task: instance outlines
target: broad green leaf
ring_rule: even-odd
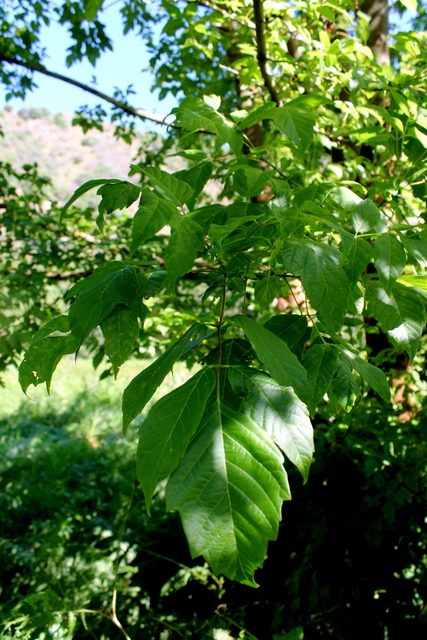
[[[270,331],[286,342],[290,349],[294,352],[297,357],[301,358],[305,345],[311,331],[308,327],[306,317],[293,314],[284,314],[271,317],[263,326]]]
[[[381,218],[381,214],[377,206],[370,199],[366,199],[359,202],[353,210],[351,215],[352,223],[356,233],[365,233],[376,227]]]
[[[252,113],[239,125],[241,129],[246,129],[261,120],[272,119],[279,129],[285,134],[288,139],[296,145],[301,153],[305,151],[313,137],[313,128],[316,120],[314,116],[301,105],[292,100],[282,107],[271,106],[272,102],[263,106]]]
[[[213,204],[193,210],[186,215],[186,217],[192,219],[199,224],[204,234],[206,235],[211,224],[214,223],[220,225],[225,222],[226,214],[226,206],[219,204]]]
[[[380,281],[387,293],[390,294],[393,286],[397,278],[401,275],[406,263],[406,258],[404,249],[402,245],[397,239],[395,235],[391,233],[384,233],[379,236],[375,242],[374,247],[374,260]]]
[[[330,194],[331,200],[335,203],[341,208],[346,211],[353,212],[358,204],[363,200],[352,191],[346,187],[336,187]]]
[[[283,250],[283,259],[284,265],[287,270],[300,278],[311,304],[321,316],[322,321],[333,330],[339,329],[345,317],[350,289],[350,283],[342,267],[338,266],[343,255],[338,250],[325,244],[308,240],[292,240],[284,241]]]
[[[307,386],[308,382],[306,370],[289,348],[285,342],[268,330],[246,316],[238,315],[231,318],[237,325],[241,327],[254,349],[260,361],[273,378],[281,385],[287,387],[289,386],[293,388],[300,399],[305,403],[307,398]]]
[[[197,197],[202,193],[203,189],[210,178],[214,167],[213,163],[209,161],[206,161],[186,170],[180,171],[174,174],[179,179],[188,183],[193,190],[193,195],[187,202],[189,209],[193,211]]]
[[[101,323],[101,329],[105,339],[105,353],[112,365],[114,371],[116,376],[120,367],[128,358],[132,352],[135,341],[139,334],[139,328],[138,319],[134,312],[122,304],[118,304],[113,310]]]
[[[313,418],[317,406],[327,392],[330,386],[337,367],[338,359],[338,351],[333,347],[323,344],[314,344],[307,351],[304,358],[304,366],[307,370],[308,382],[308,405],[310,414]]]
[[[105,265],[96,269],[91,275],[83,279],[74,285],[66,294],[65,299],[66,300],[83,293],[92,291],[109,276],[121,270],[128,265],[122,261],[111,261]]]
[[[138,186],[126,181],[122,181],[112,184],[105,184],[98,189],[97,194],[103,196],[98,206],[99,213],[104,213],[109,214],[117,210],[121,210],[130,206],[139,196],[141,192],[141,188]]]
[[[138,315],[145,316],[136,269],[132,266],[128,266],[123,262],[122,269],[109,272],[103,269],[102,277],[91,281],[92,287],[87,286],[85,290],[79,293],[78,298],[72,304],[69,311],[70,326],[71,332],[75,335],[80,335],[82,340],[86,338],[93,329],[107,316],[111,313],[117,304],[124,304],[134,311]],[[67,295],[75,295],[75,287]],[[94,277],[90,276],[88,280]]]
[[[136,376],[124,390],[122,403],[123,419],[123,429],[125,434],[131,421],[141,412],[156,390],[163,381],[167,374],[172,370],[173,366],[181,357],[190,341],[205,330],[205,326],[201,324],[196,324],[191,327],[166,351],[153,363]]]
[[[313,428],[305,404],[301,402],[290,387],[283,387],[263,373],[246,367],[230,367],[229,372],[229,377],[235,392],[239,394],[243,391],[246,397],[242,411],[266,431],[269,436],[281,449],[293,464],[298,468],[306,483],[314,449],[313,436]]]
[[[199,424],[205,409],[205,404],[215,385],[216,379],[213,369],[204,368],[184,384],[161,398],[157,403],[152,406],[147,416],[140,427],[137,455],[137,474],[145,496],[147,510],[149,514],[152,496],[158,482],[169,475],[174,471],[185,452]]]
[[[139,207],[133,219],[132,226],[132,240],[130,250],[132,256],[142,244],[152,237],[166,225],[170,223],[171,219],[180,215],[176,206],[169,201],[159,197],[147,188],[142,194]]]
[[[237,229],[241,227],[254,220],[254,216],[250,216],[238,217],[233,217],[228,220],[224,223],[220,225],[215,224],[211,224],[209,230],[209,235],[213,241],[219,243]]]
[[[117,183],[122,182],[118,179],[100,179],[92,180],[88,181],[79,187],[65,204],[61,210],[60,215],[60,220],[62,220],[70,206],[80,197],[89,191],[100,185]]]
[[[320,183],[313,183],[297,192],[294,198],[294,202],[298,207],[302,207],[304,203],[308,201],[320,205],[324,202],[334,187],[333,183],[322,182]]]
[[[423,267],[427,267],[427,242],[418,238],[410,237],[411,238],[401,235],[401,241],[405,248],[412,257]]]
[[[360,389],[352,373],[351,361],[343,354],[339,354],[338,365],[330,387],[328,391],[328,395],[330,399],[342,407],[346,412],[350,412],[360,394]]]
[[[389,296],[379,283],[371,283],[366,290],[366,298],[368,302],[368,310],[375,315],[381,325],[389,334],[391,338],[404,348],[413,360],[418,349],[425,323],[425,306],[423,301],[417,293],[410,288],[397,284],[393,288],[392,296]]]
[[[297,106],[290,105],[286,105],[275,109],[273,113],[269,116],[283,133],[297,146],[300,153],[304,153],[312,140],[314,131],[313,130],[316,120],[314,116],[309,112],[304,110]]]
[[[427,292],[427,276],[408,275],[405,275],[398,277],[397,282],[409,287],[416,287],[426,292]]]
[[[27,350],[19,368],[19,382],[25,394],[30,385],[36,386],[45,382],[49,393],[50,390],[51,378],[58,364],[64,355],[73,353],[78,350],[81,344],[80,338],[70,334],[58,336],[50,336],[51,333],[58,330],[58,324],[61,331],[64,327],[64,321],[56,322],[60,319],[54,319],[41,328],[43,338],[36,334],[32,340]],[[50,325],[49,329],[46,325]]]
[[[239,155],[243,144],[243,136],[242,132],[238,130],[234,123],[218,112],[212,109],[205,103],[200,100],[192,98],[187,98],[182,101],[179,107],[172,110],[172,114],[176,116],[175,124],[179,125],[184,131],[204,131],[218,136],[218,142],[219,146],[228,144],[233,154]]]
[[[284,283],[283,279],[276,276],[267,276],[255,282],[255,298],[261,307],[268,307],[278,295],[279,296],[284,287]]]
[[[367,242],[362,238],[353,237],[350,245],[345,252],[345,260],[342,265],[342,267],[351,283],[356,284],[360,276],[372,259],[373,253],[372,245]]]
[[[276,538],[281,514],[282,501],[291,497],[281,454],[265,432],[246,416],[214,402],[206,413],[197,435],[190,445],[179,466],[172,475],[167,486],[166,499],[168,510],[179,510],[193,559],[202,554],[216,574],[221,574],[251,586],[256,586],[253,575],[255,570],[263,564],[268,542]]]
[[[369,363],[345,348],[337,347],[344,352],[351,364],[352,369],[356,371],[367,384],[383,399],[387,402],[390,402],[390,389],[385,375],[383,371],[377,367]]]
[[[241,168],[236,171],[233,176],[233,184],[236,191],[241,195],[245,197],[250,198],[261,194],[264,190],[268,181],[275,172],[269,171],[264,171],[250,166]]]
[[[56,332],[61,333],[67,333],[70,331],[69,324],[69,320],[68,316],[59,316],[50,320],[39,329],[32,339],[33,342],[43,339]]]
[[[204,245],[202,229],[193,219],[185,217],[180,218],[179,223],[172,233],[167,247],[165,251],[165,258],[167,270],[167,282],[172,283],[192,269],[198,251],[202,249]]]
[[[142,294],[144,298],[150,297],[157,293],[165,286],[166,276],[166,271],[162,270],[157,270],[150,275],[144,284],[144,286],[142,289]]]
[[[239,412],[242,400],[232,389],[226,369],[232,365],[248,366],[255,356],[251,345],[246,341],[239,338],[233,338],[222,342],[220,358],[221,367],[219,371],[219,398],[222,403]],[[218,363],[219,350],[217,346],[202,360],[207,364],[214,365]]]
[[[187,182],[180,180],[173,175],[156,167],[144,167],[141,165],[131,165],[130,175],[137,173],[141,173],[147,176],[156,193],[159,197],[164,198],[177,206],[181,206],[193,197],[193,190]]]

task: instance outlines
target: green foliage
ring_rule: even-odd
[[[70,289],[69,330],[52,336],[49,324],[34,336],[21,366],[23,387],[49,380],[61,356],[85,346],[102,330],[106,342],[98,353],[109,358],[114,374],[132,352],[139,332],[158,347],[157,359],[130,382],[123,394],[123,425],[125,433],[179,360],[198,365],[193,379],[155,403],[140,429],[138,472],[149,508],[158,481],[165,481],[167,508],[179,511],[193,557],[203,555],[214,571],[254,587],[254,571],[263,564],[268,542],[277,536],[283,501],[291,498],[281,450],[307,480],[313,453],[312,423],[328,411],[326,421],[349,420],[348,413],[371,401],[371,388],[387,403],[391,394],[378,337],[382,335],[395,365],[415,360],[425,326],[425,285],[423,269],[426,263],[425,182],[427,178],[424,77],[426,40],[417,32],[396,35],[390,56],[385,33],[376,33],[370,5],[365,4],[352,20],[353,3],[319,5],[299,0],[295,3],[154,3],[137,11],[132,3],[122,2],[125,29],[139,28],[153,52],[151,65],[164,94],[182,92],[185,97],[173,112],[173,142],[189,163],[188,168],[173,172],[146,162],[131,165],[132,182],[107,178],[87,181],[67,202],[61,215],[82,195],[96,186],[101,197],[97,225],[104,231],[104,215],[130,206],[140,197],[137,213],[122,223],[132,236],[123,238],[124,253],[96,269]],[[68,62],[87,58],[93,63],[110,42],[99,20],[100,3],[76,3],[57,9],[74,36]],[[4,47],[9,56],[15,35],[15,55],[22,55],[22,41],[5,16]],[[158,46],[151,26],[162,17],[166,20]],[[157,339],[158,324],[165,328],[166,344]],[[38,56],[38,21],[31,56]]]

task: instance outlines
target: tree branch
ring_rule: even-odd
[[[143,109],[136,109],[101,92],[85,84],[63,75],[50,71],[40,64],[29,62],[25,62],[8,56],[4,54],[0,54],[0,62],[4,62],[21,66],[29,70],[38,72],[50,77],[57,79],[77,87],[102,99],[128,114],[139,118],[143,120],[148,120],[163,125],[179,129],[181,128],[173,123],[173,119],[152,113]]]
[[[264,21],[263,0],[253,0],[254,16],[256,31],[257,58],[259,67],[266,89],[267,89],[272,100],[278,106],[280,106],[280,101],[272,79],[267,70],[267,56],[265,35],[264,28]]]

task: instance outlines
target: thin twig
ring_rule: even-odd
[[[44,66],[37,63],[24,61],[13,58],[4,54],[0,54],[0,62],[4,62],[21,66],[31,71],[35,71],[45,75],[62,81],[77,87],[102,99],[120,109],[124,112],[144,120],[148,120],[162,125],[169,126],[178,129],[182,128],[173,124],[173,119],[147,111],[143,109],[136,109],[127,104],[116,99],[70,77],[48,70]]]
[[[265,19],[264,21],[263,0],[253,0],[254,16],[256,31],[257,58],[259,67],[265,86],[268,91],[272,101],[278,106],[280,106],[280,101],[276,90],[274,86],[272,78],[267,70],[267,53],[264,27]]]

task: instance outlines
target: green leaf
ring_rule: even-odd
[[[231,318],[236,324],[242,328],[253,347],[260,361],[273,378],[281,385],[285,387],[289,386],[293,388],[300,399],[305,403],[307,398],[307,385],[308,383],[306,371],[297,358],[290,350],[286,343],[271,332],[246,316],[238,315]]]
[[[156,167],[144,167],[141,165],[131,165],[129,176],[137,173],[141,173],[147,176],[157,195],[171,202],[177,206],[181,206],[193,197],[193,190],[190,185],[167,172],[163,171]]]
[[[263,373],[246,367],[230,367],[229,376],[233,388],[238,395],[243,391],[246,397],[242,411],[266,431],[269,436],[281,449],[293,464],[298,468],[306,483],[314,449],[313,436],[313,430],[306,406],[298,398],[290,387],[283,387]]]
[[[413,13],[415,14],[417,10],[417,0],[401,0],[401,3],[408,9]]]
[[[300,153],[304,153],[312,140],[314,131],[313,130],[316,120],[311,113],[293,105],[286,105],[275,109],[269,117],[273,120],[278,127],[298,148]]]
[[[402,243],[410,255],[423,267],[427,267],[427,242],[424,241],[418,238],[409,238],[402,235],[401,238]]]
[[[98,207],[99,213],[104,213],[109,214],[117,210],[121,210],[130,206],[139,196],[141,192],[141,188],[138,186],[126,181],[122,181],[112,184],[105,184],[97,190],[97,195],[103,196]]]
[[[325,244],[308,240],[291,240],[284,241],[283,250],[283,260],[285,268],[290,272],[300,277],[308,297],[313,307],[317,310],[325,324],[333,330],[339,329],[343,322],[347,308],[347,303],[350,291],[350,284],[342,267],[338,266],[341,262],[342,254],[336,249]]]
[[[383,399],[387,402],[390,402],[390,391],[386,376],[382,370],[364,360],[348,350],[338,345],[337,348],[344,352],[351,364],[352,369],[356,371],[367,384]]]
[[[138,315],[145,315],[136,269],[132,266],[127,266],[124,261],[120,270],[100,269],[101,274],[95,273],[87,279],[86,287],[82,290],[83,284],[81,288],[73,287],[67,296],[74,295],[78,292],[78,299],[70,306],[69,315],[71,332],[75,335],[80,335],[82,340],[107,316],[111,313],[117,304],[124,304],[134,311]]]
[[[80,338],[69,334],[58,336],[52,336],[51,334],[58,331],[68,331],[68,319],[62,316],[53,319],[44,325],[41,329],[33,338],[27,350],[19,368],[19,382],[25,394],[31,384],[35,386],[46,382],[48,393],[50,390],[51,378],[58,364],[64,355],[73,353],[79,349],[81,342]]]
[[[359,202],[353,210],[351,215],[352,223],[356,233],[365,233],[376,227],[376,225],[380,222],[381,214],[377,206],[370,199],[366,199]]]
[[[269,171],[264,171],[250,166],[241,168],[236,171],[233,176],[233,184],[236,191],[244,197],[250,198],[258,195],[263,192],[269,179],[270,179],[275,172]]]
[[[190,210],[193,210],[198,196],[202,193],[203,189],[210,178],[214,168],[213,162],[207,161],[189,169],[177,172],[174,175],[181,180],[187,182],[193,190],[193,196],[186,202]]]
[[[182,101],[179,107],[172,110],[172,114],[176,116],[175,124],[180,126],[184,131],[203,131],[211,133],[218,136],[218,142],[219,146],[229,144],[232,154],[239,155],[243,144],[243,136],[242,132],[238,130],[233,122],[218,112],[212,109],[205,103],[200,100],[192,98],[187,98]]]
[[[180,215],[178,210],[174,204],[167,200],[160,198],[147,188],[142,194],[139,207],[133,219],[132,228],[132,240],[130,250],[132,256],[142,244],[152,237],[166,225],[170,223],[171,219]]]
[[[192,269],[198,251],[202,249],[204,245],[202,229],[192,218],[181,217],[177,228],[173,230],[167,247],[165,251],[165,258],[167,270],[167,282],[172,283]]]
[[[85,16],[86,20],[90,21],[94,20],[98,12],[101,8],[104,0],[85,0],[84,4],[85,10]]]
[[[122,182],[118,179],[97,179],[88,181],[79,187],[65,204],[61,210],[60,215],[60,220],[62,220],[66,213],[69,207],[80,197],[92,189],[98,186],[106,184],[112,184]]]
[[[239,126],[244,130],[262,120],[272,119],[280,130],[296,145],[301,153],[305,151],[313,137],[313,128],[316,120],[314,116],[309,112],[303,109],[300,104],[290,100],[284,107],[274,107],[269,103],[251,113]]]
[[[338,351],[332,347],[324,344],[314,344],[307,351],[304,358],[304,367],[306,368],[308,377],[308,405],[310,414],[313,418],[317,406],[327,392],[330,386],[338,364]]]
[[[211,224],[209,230],[209,235],[213,242],[219,243],[232,233],[237,229],[256,219],[252,214],[248,216],[240,217],[233,217],[228,220],[224,223],[219,225],[215,224]]]
[[[291,497],[281,454],[262,429],[249,418],[215,402],[205,414],[205,418],[197,435],[190,445],[179,466],[172,475],[167,486],[166,496],[167,508],[171,510],[179,510],[189,545],[192,557],[203,556],[216,574],[222,573],[227,577],[251,586],[257,586],[253,577],[254,571],[263,564],[269,540],[273,540],[277,537],[282,501]]]
[[[297,357],[301,358],[305,345],[311,331],[308,327],[306,316],[301,316],[294,314],[275,315],[262,326],[267,329],[286,342],[288,346]]]
[[[417,287],[423,291],[427,292],[427,276],[408,275],[405,275],[398,277],[397,282],[409,287]]]
[[[352,373],[352,368],[351,361],[343,354],[339,354],[338,365],[330,387],[328,391],[328,395],[330,399],[339,405],[347,412],[351,411],[356,401],[360,394],[360,389]]]
[[[205,404],[215,385],[215,374],[212,368],[204,368],[184,384],[166,395],[153,405],[139,430],[139,440],[137,454],[137,473],[144,493],[148,514],[152,497],[158,482],[172,473],[178,465],[188,446],[199,424],[205,409]]]
[[[183,334],[180,339],[160,356],[157,360],[135,377],[125,389],[123,395],[122,407],[123,415],[123,431],[126,433],[127,428],[132,420],[141,412],[156,390],[163,381],[167,374],[172,370],[173,366],[181,357],[190,341],[205,330],[205,326],[201,324],[195,324]]]
[[[128,358],[132,352],[135,341],[139,334],[139,328],[138,319],[134,312],[122,304],[118,304],[114,309],[101,323],[101,329],[105,339],[105,353],[112,365],[115,375],[117,375],[119,368]]]
[[[391,338],[404,348],[408,353],[413,360],[419,346],[425,323],[425,306],[423,301],[415,291],[403,285],[396,284],[393,288],[392,296],[389,296],[379,283],[370,283],[366,290],[366,296],[369,312],[374,313],[383,328],[387,331]]]
[[[350,245],[346,247],[345,256],[345,260],[342,267],[351,283],[356,284],[363,271],[365,271],[372,258],[373,254],[372,245],[361,238],[353,237]]]
[[[279,296],[284,286],[284,280],[276,276],[267,276],[257,281],[256,280],[254,291],[256,300],[260,305],[262,307],[268,307],[278,295]]]
[[[204,234],[206,235],[211,224],[214,223],[220,225],[225,222],[226,212],[226,208],[224,205],[216,204],[201,207],[188,213],[186,217],[193,220],[199,224]]]
[[[404,249],[402,245],[397,239],[395,235],[391,233],[384,233],[379,236],[375,242],[374,247],[374,260],[380,281],[387,293],[390,294],[393,286],[397,278],[401,275],[406,263],[406,257]]]

